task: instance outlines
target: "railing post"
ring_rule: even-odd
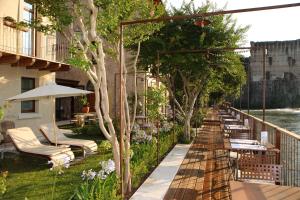
[[[281,143],[281,132],[276,129],[275,134],[275,148],[276,148],[280,150]],[[276,154],[276,164],[280,164],[280,152],[279,150],[279,153]]]
[[[256,120],[254,119],[252,119],[253,123],[252,122],[253,126],[252,133],[253,140],[256,140],[257,139],[256,134]]]

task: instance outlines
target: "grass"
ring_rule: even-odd
[[[2,160],[0,165],[2,171],[10,171],[7,180],[7,192],[1,198],[6,200],[19,199],[25,199],[25,197],[30,200],[39,199],[52,199],[52,191],[54,195],[54,199],[68,199],[73,193],[75,189],[82,181],[80,176],[82,171],[93,168],[94,169],[99,169],[99,162],[102,160],[107,160],[112,157],[111,152],[104,152],[100,148],[98,154],[89,156],[83,160],[76,163],[69,168],[64,170],[64,174],[58,175],[55,188],[53,186],[55,176],[55,172],[49,170],[49,165],[47,165],[47,160],[40,158],[33,157],[22,154],[18,155],[6,154],[5,160]],[[99,145],[101,137],[95,135],[93,139],[89,134],[88,139],[96,140]],[[74,137],[86,139],[88,137],[84,135],[77,135]]]
[[[89,156],[82,161],[78,161],[69,168],[64,170],[64,174],[58,175],[55,182],[55,172],[49,170],[50,166],[47,164],[47,160],[40,158],[28,156],[24,154],[17,155],[13,154],[7,154],[4,160],[0,162],[0,167],[1,171],[10,171],[7,180],[7,191],[1,198],[5,200],[17,199],[40,200],[57,199],[61,200],[65,199],[69,199],[76,189],[82,182],[81,176],[82,171],[90,169],[99,170],[99,162],[113,157],[111,151],[106,151],[103,149],[99,148],[98,154]],[[132,147],[134,154],[132,160],[132,181],[133,189],[136,189],[156,166],[156,143],[145,143],[143,144],[133,144]],[[160,138],[160,160],[173,147],[173,135],[169,133],[163,133]],[[73,138],[88,139],[95,140],[99,144],[105,140],[100,134],[90,134],[94,131],[87,131],[86,133],[73,136]],[[84,129],[96,130],[92,126]],[[53,183],[57,183],[54,188]],[[177,143],[177,133],[176,135],[176,141]]]

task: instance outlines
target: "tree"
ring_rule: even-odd
[[[36,19],[31,25],[39,30],[47,33],[57,31],[68,41],[71,56],[68,62],[72,66],[80,68],[89,78],[94,87],[95,95],[95,108],[97,115],[99,126],[102,132],[112,145],[113,149],[113,155],[116,166],[116,173],[120,177],[120,155],[119,142],[115,128],[111,117],[109,113],[109,106],[107,79],[106,75],[108,66],[107,67],[105,60],[106,55],[112,58],[118,63],[120,54],[119,47],[119,25],[122,20],[131,20],[143,18],[152,18],[157,17],[163,14],[164,10],[163,6],[159,4],[155,4],[152,0],[147,1],[141,0],[43,0],[32,0],[31,2],[35,4],[40,15],[49,19],[51,23],[45,25],[40,19]],[[135,72],[140,49],[140,42],[147,40],[152,33],[160,28],[161,24],[148,24],[132,26],[124,30],[124,41],[125,47],[136,44],[138,48],[131,52],[135,52],[133,65],[131,66]],[[125,86],[124,99],[124,106],[125,110],[124,114],[125,122],[124,154],[125,160],[124,191],[131,191],[130,158],[130,135],[135,117],[130,118],[126,88]],[[126,75],[123,80],[119,80],[126,84]],[[125,73],[128,71],[124,62]]]
[[[186,140],[190,140],[190,124],[196,100],[210,91],[209,87],[214,87],[214,81],[222,82],[221,79],[225,79],[225,76],[232,74],[236,71],[243,71],[241,64],[238,60],[238,55],[232,52],[227,52],[219,50],[212,50],[217,48],[236,47],[243,41],[244,34],[248,28],[237,27],[231,16],[226,16],[220,15],[218,16],[211,16],[204,19],[191,19],[179,21],[171,21],[158,31],[148,40],[143,42],[140,61],[144,68],[149,69],[153,74],[157,75],[158,71],[162,81],[164,82],[172,98],[174,99],[177,109],[184,119],[185,135]],[[184,5],[179,9],[172,8],[170,15],[184,15],[204,13],[217,9],[209,2],[201,7],[196,8],[192,2]],[[184,50],[195,50],[202,49],[206,51],[199,53],[180,53],[164,54],[160,52]],[[210,25],[203,26],[199,25],[205,20]],[[153,64],[157,62],[157,54],[161,55],[160,56],[159,64]],[[173,93],[175,85],[178,94]],[[242,80],[239,77],[238,81]]]

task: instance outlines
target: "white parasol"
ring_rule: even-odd
[[[76,96],[80,96],[92,93],[92,92],[84,90],[69,87],[58,85],[54,83],[46,85],[45,85],[28,91],[18,95],[8,98],[7,101],[17,101],[36,100],[46,98],[48,98],[52,100],[53,106],[52,113],[53,127],[57,127],[55,125],[55,98],[68,97]],[[53,130],[55,138],[56,146],[57,144],[57,136],[55,128],[53,128]]]

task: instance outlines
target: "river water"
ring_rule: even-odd
[[[276,125],[280,127],[296,133],[300,135],[300,108],[298,109],[291,109],[287,108],[285,109],[267,109],[266,111],[265,120]],[[250,110],[250,114],[262,119],[262,110]]]

